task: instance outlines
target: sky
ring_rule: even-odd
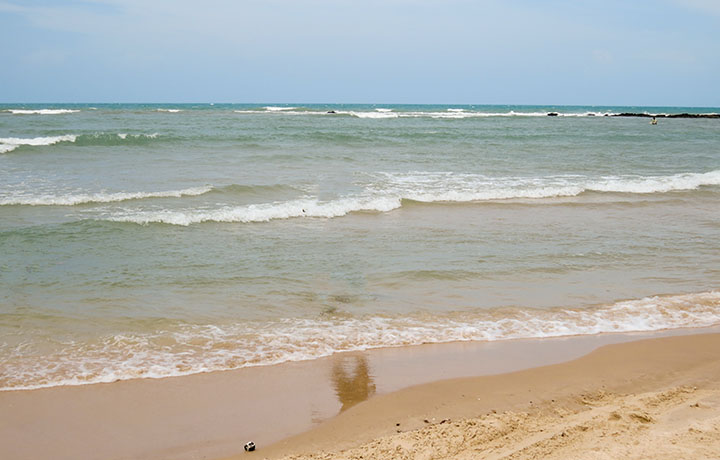
[[[720,0],[705,0],[202,0],[0,0],[0,102],[235,102],[516,104],[683,106],[720,107]]]

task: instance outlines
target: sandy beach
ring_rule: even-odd
[[[4,459],[54,458],[115,459],[270,458],[466,458],[482,454],[483,458],[611,458],[618,455],[644,455],[647,443],[655,450],[654,458],[713,458],[710,453],[717,450],[720,407],[720,335],[716,329],[704,329],[705,334],[681,335],[699,331],[688,330],[649,334],[619,334],[496,343],[452,343],[341,354],[319,360],[162,379],[145,379],[35,390],[0,392],[0,456]],[[259,447],[254,453],[243,453],[242,445],[252,439]]]
[[[257,456],[295,459],[462,459],[471,458],[504,459],[695,458],[718,458],[720,450],[720,334],[655,339],[605,346],[575,361],[502,375],[450,380],[418,386],[369,400],[312,431],[277,444]]]

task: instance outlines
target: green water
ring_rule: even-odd
[[[0,319],[0,387],[19,388],[181,374],[315,357],[342,350],[449,340],[481,340],[701,326],[720,323],[720,294],[715,292],[720,273],[720,119],[662,119],[653,127],[647,119],[602,116],[627,111],[658,113],[712,113],[720,109],[596,107],[425,106],[327,106],[295,104],[280,108],[238,105],[137,105],[0,106]]]

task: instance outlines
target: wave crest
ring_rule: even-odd
[[[205,194],[214,189],[210,186],[204,186],[180,190],[153,192],[123,192],[107,193],[103,192],[93,193],[83,193],[64,195],[17,196],[0,198],[0,205],[18,205],[41,206],[71,206],[83,204],[120,202],[125,201],[149,198],[179,198],[185,196],[195,196]]]
[[[295,107],[275,106],[265,106],[267,107],[263,107],[266,111],[270,112],[289,111],[297,109],[299,107]]]
[[[115,211],[102,217],[106,220],[142,224],[160,223],[186,226],[206,222],[247,223],[306,217],[325,218],[341,217],[354,212],[387,212],[400,208],[405,200],[428,203],[501,201],[506,200],[530,200],[578,196],[588,192],[646,194],[693,190],[703,186],[720,185],[720,170],[706,173],[686,173],[669,176],[611,176],[600,178],[581,176],[552,176],[536,178],[490,177],[469,174],[439,173],[377,174],[362,194],[341,197],[330,201],[320,201],[314,197],[241,206],[226,206],[214,209],[132,210]],[[229,186],[215,190],[221,192],[247,192],[245,188]]]
[[[46,115],[51,115],[64,114],[75,113],[80,112],[80,110],[66,109],[37,109],[33,110],[29,109],[9,109],[5,111],[17,115],[29,115],[33,114]]]
[[[22,146],[43,146],[52,145],[61,142],[75,142],[78,136],[68,134],[68,135],[44,137],[28,138],[0,138],[0,153],[6,153],[14,150]]]
[[[370,185],[370,189],[379,193],[394,193],[405,199],[424,202],[461,202],[518,199],[532,199],[577,196],[585,192],[647,194],[694,190],[702,186],[720,185],[720,170],[703,173],[683,173],[666,176],[644,176],[632,175],[595,177],[572,175],[536,177],[493,177],[471,174],[441,173],[429,173],[421,172],[401,174],[389,173],[379,174],[377,182]]]
[[[58,136],[54,136],[30,138],[0,138],[0,153],[6,153],[23,146],[47,146],[62,142],[74,143],[80,146],[89,146],[143,144],[150,142],[159,138],[159,133],[146,134],[142,133],[95,133],[91,134],[69,134]]]
[[[134,223],[145,225],[152,223],[161,223],[186,226],[206,222],[246,223],[257,222],[267,222],[273,220],[306,217],[331,218],[343,216],[353,212],[387,212],[401,207],[401,199],[391,197],[379,197],[377,198],[345,198],[327,202],[321,202],[315,199],[301,199],[278,203],[256,204],[246,206],[226,207],[210,210],[176,210],[140,211],[127,211],[117,212],[105,218],[110,221]]]

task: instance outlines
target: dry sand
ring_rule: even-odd
[[[569,409],[564,404],[517,412],[511,411],[455,421],[434,422],[425,428],[383,437],[359,447],[340,452],[293,456],[286,459],[487,459],[634,459],[720,459],[720,391],[689,386],[677,386],[658,392],[647,392],[635,395],[624,395],[599,392],[577,396],[583,407]]]
[[[418,386],[370,399],[311,431],[238,458],[255,455],[259,458],[318,459],[631,459],[720,459],[720,333],[646,340],[606,346],[572,362],[495,376],[457,379]]]

